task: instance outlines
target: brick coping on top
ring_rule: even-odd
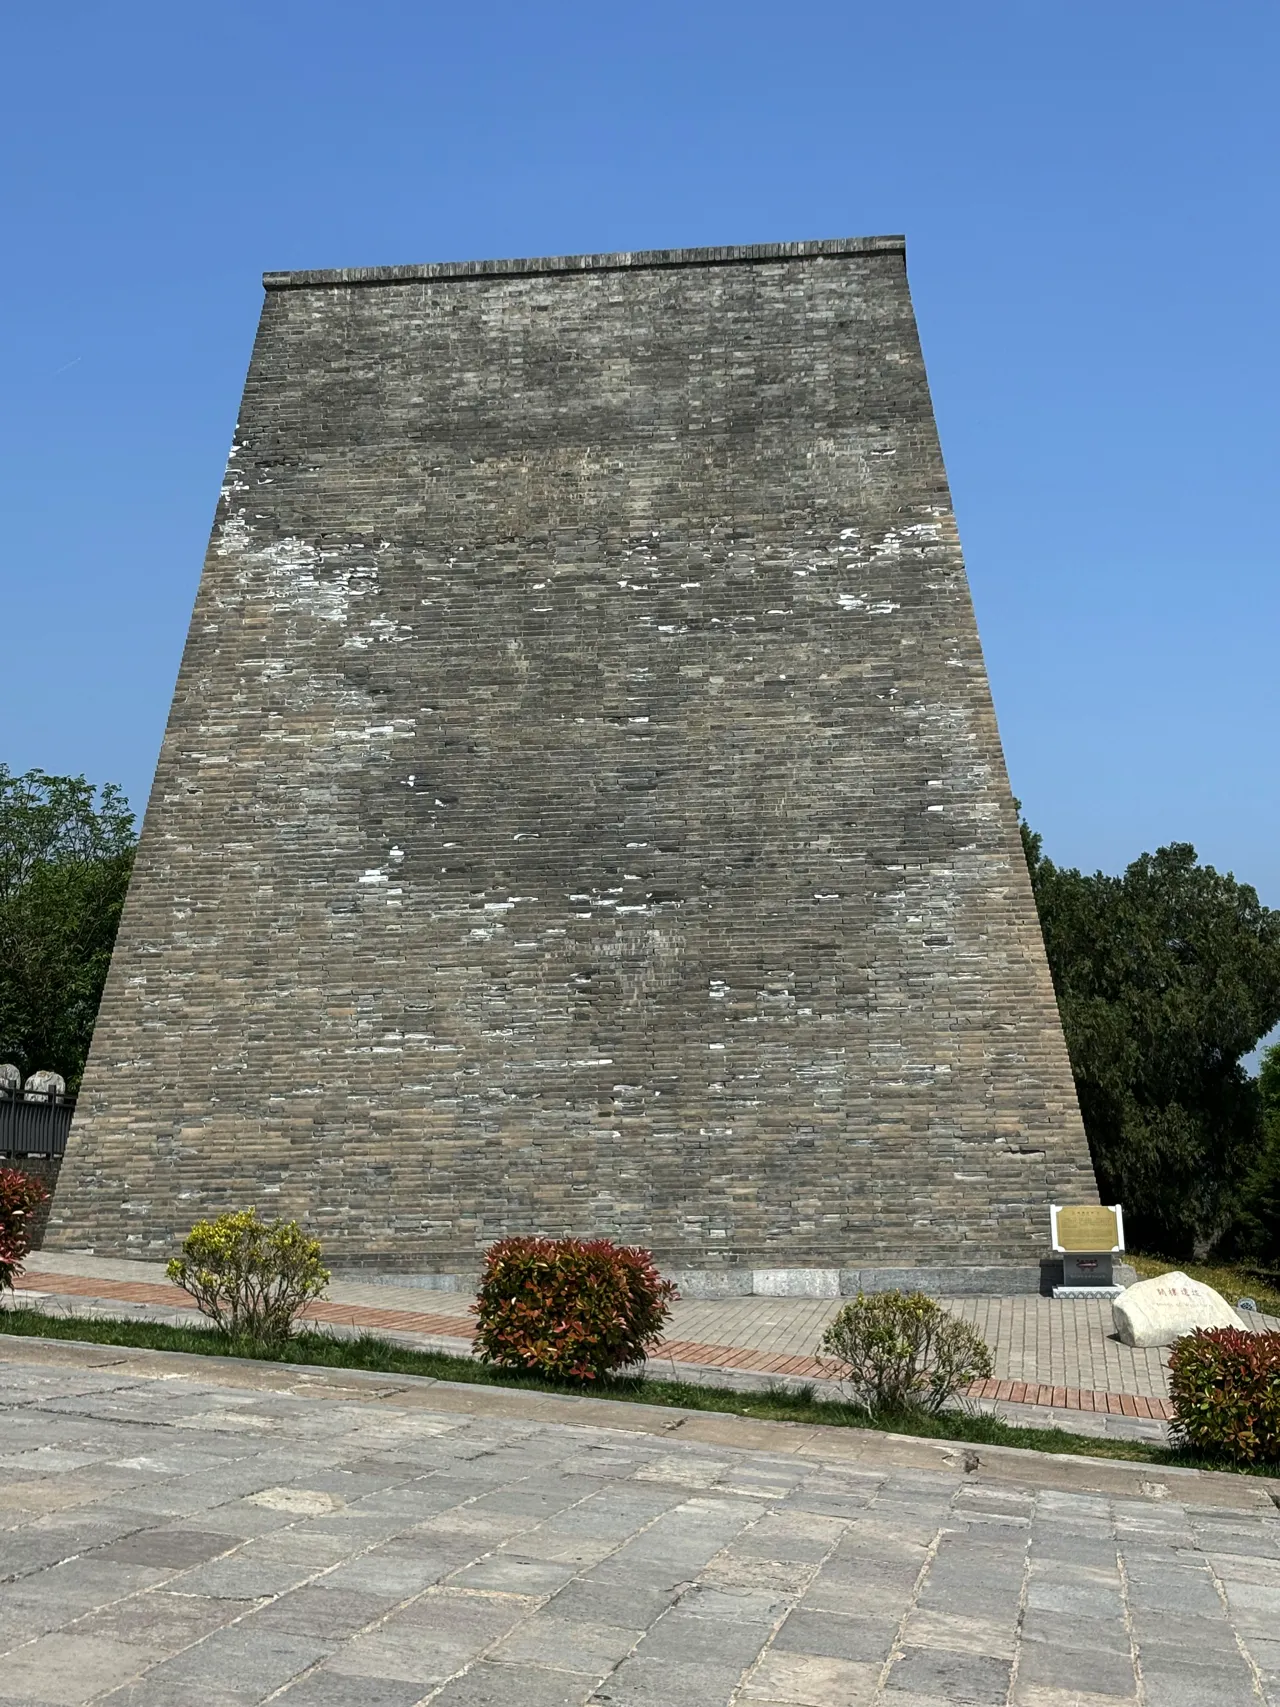
[[[728,265],[885,253],[905,253],[905,236],[887,235],[793,242],[542,257],[430,263],[414,265],[277,271],[263,273],[263,287],[268,291],[307,288],[391,284],[458,279]]]
[[[1160,1397],[1094,1391],[1034,1382],[990,1379],[974,1383],[965,1391],[968,1398],[1167,1421],[1174,1415],[1170,1401]],[[457,1340],[469,1346],[474,1328],[469,1316],[319,1301],[306,1308],[303,1318],[318,1324],[416,1334]],[[664,1359],[678,1365],[814,1379],[829,1378],[830,1372],[820,1360],[806,1356],[768,1353],[749,1349],[675,1339],[661,1341],[649,1363]],[[47,1292],[112,1301],[182,1307],[188,1303],[187,1295],[172,1283],[127,1282],[41,1271],[29,1280],[16,1282],[16,1291]]]

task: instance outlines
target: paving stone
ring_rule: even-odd
[[[318,1537],[328,1536],[341,1539],[353,1550],[390,1544],[407,1535],[414,1536],[417,1521],[415,1517],[367,1510],[363,1506],[311,1520],[304,1525],[307,1535]],[[273,1527],[282,1529],[285,1525],[283,1521]]]
[[[1160,1707],[1258,1707],[1251,1672],[1239,1656],[1234,1665],[1205,1665],[1193,1663],[1183,1649],[1147,1650],[1140,1657],[1140,1667],[1147,1701]]]
[[[242,1556],[237,1553],[184,1573],[177,1579],[184,1590],[197,1595],[238,1599],[255,1599],[283,1594],[298,1586],[323,1566]]]
[[[418,1684],[401,1680],[361,1676],[345,1676],[322,1665],[291,1684],[276,1698],[283,1707],[415,1707],[422,1697],[422,1690]]]
[[[421,1592],[472,1561],[476,1549],[455,1547],[446,1549],[425,1536],[418,1540],[398,1541],[371,1549],[325,1573],[329,1586],[384,1594],[395,1602]]]
[[[1042,1567],[1033,1571],[1027,1584],[1026,1603],[1029,1610],[1058,1612],[1076,1617],[1097,1617],[1105,1619],[1114,1616],[1121,1608],[1121,1587],[1118,1575],[1072,1566],[1056,1566],[1051,1570]]]
[[[882,1616],[900,1620],[907,1610],[912,1598],[912,1587],[888,1582],[878,1582],[870,1577],[853,1579],[821,1573],[807,1585],[800,1583],[796,1591],[803,1594],[803,1605],[807,1610],[829,1612],[853,1616],[876,1617]]]
[[[1192,1516],[1191,1525],[1195,1546],[1207,1556],[1230,1555],[1241,1557],[1280,1559],[1280,1523],[1263,1527],[1253,1524],[1228,1521],[1222,1518],[1208,1519],[1197,1514]]]
[[[360,1546],[360,1540],[354,1536],[314,1531],[307,1524],[271,1533],[249,1542],[240,1549],[237,1556],[247,1561],[303,1566],[310,1570],[320,1570],[349,1558]]]
[[[1127,1597],[1131,1607],[1205,1617],[1212,1617],[1221,1613],[1223,1606],[1211,1576],[1206,1568],[1184,1568],[1174,1567],[1157,1570],[1143,1569],[1130,1564],[1127,1570]]]
[[[1052,1563],[1071,1564],[1102,1572],[1116,1571],[1116,1543],[1109,1526],[1098,1525],[1099,1533],[1083,1533],[1071,1530],[1055,1530],[1037,1527],[1033,1534],[1030,1553],[1032,1569]]]
[[[847,1524],[839,1519],[826,1518],[820,1515],[787,1511],[769,1514],[735,1542],[733,1551],[741,1557],[755,1557],[815,1564],[823,1560],[846,1532]]]
[[[1022,1643],[1041,1642],[1051,1647],[1098,1649],[1127,1656],[1131,1653],[1130,1635],[1121,1607],[1117,1606],[1114,1617],[1079,1615],[1042,1608],[1031,1608],[1026,1611],[1020,1632]]]
[[[476,1659],[527,1615],[527,1606],[519,1601],[437,1590],[395,1613],[374,1631],[352,1638],[330,1662],[330,1669],[350,1674],[397,1678],[429,1684],[440,1684],[463,1666]]]
[[[930,1572],[919,1590],[918,1603],[921,1610],[970,1619],[998,1621],[1006,1614],[1011,1603],[1016,1604],[1020,1590],[1011,1583],[993,1584],[984,1579],[977,1569],[970,1576],[952,1571],[936,1580]]]
[[[18,1578],[59,1563],[82,1552],[73,1541],[57,1534],[42,1533],[29,1526],[21,1530],[3,1532],[3,1553],[0,1557],[0,1567],[6,1577]]]
[[[1131,1616],[1134,1637],[1139,1646],[1184,1648],[1193,1653],[1237,1652],[1236,1633],[1220,1603],[1213,1615],[1201,1616],[1178,1611],[1174,1608],[1165,1609],[1133,1608]]]
[[[890,1670],[886,1698],[891,1707],[901,1707],[894,1700],[895,1691],[938,1696],[947,1702],[999,1706],[1007,1700],[1012,1669],[1008,1662],[995,1658],[941,1648],[906,1649]]]
[[[30,1640],[66,1624],[70,1615],[64,1606],[48,1602],[42,1605],[18,1602],[0,1593],[0,1656],[24,1645]]]
[[[188,1707],[203,1707],[207,1689],[260,1699],[329,1654],[332,1644],[276,1630],[257,1629],[250,1622],[217,1629],[205,1639],[155,1666],[143,1680],[147,1692],[162,1695],[185,1691]]]
[[[928,1558],[927,1548],[923,1545],[907,1545],[897,1538],[860,1532],[847,1535],[821,1566],[816,1581],[842,1580],[856,1584],[877,1583],[891,1585],[911,1593]]]
[[[739,1673],[753,1663],[772,1632],[770,1624],[689,1616],[678,1608],[657,1621],[642,1638],[636,1651],[636,1659],[666,1663],[678,1672],[691,1664],[732,1668]]]
[[[1037,1685],[1100,1695],[1127,1698],[1136,1693],[1136,1682],[1130,1654],[1102,1648],[1051,1646],[1042,1642],[1023,1642],[1018,1659],[1018,1679],[1025,1686]]]
[[[1246,1554],[1213,1554],[1208,1557],[1208,1563],[1218,1577],[1229,1583],[1238,1580],[1261,1586],[1269,1585],[1280,1589],[1280,1560],[1272,1560]]]
[[[793,1651],[818,1657],[835,1658],[858,1662],[882,1664],[887,1658],[896,1635],[897,1621],[853,1616],[801,1608],[789,1614],[774,1639],[774,1649],[783,1652]]]
[[[0,1669],[0,1695],[6,1698],[26,1695],[45,1702],[56,1702],[61,1707],[75,1707],[144,1672],[164,1655],[144,1646],[113,1641],[107,1638],[54,1632],[7,1654]]]
[[[771,1625],[783,1616],[790,1603],[790,1598],[767,1589],[715,1587],[703,1582],[695,1585],[680,1597],[680,1611],[688,1616]]]
[[[94,1559],[171,1569],[183,1569],[204,1563],[228,1551],[238,1543],[224,1534],[167,1526],[162,1528],[143,1529],[97,1549]]]
[[[325,1641],[342,1640],[382,1617],[387,1610],[385,1598],[380,1595],[323,1586],[305,1586],[289,1592],[263,1606],[253,1614],[253,1627],[257,1629],[275,1629]]]
[[[153,1572],[136,1567],[120,1567],[117,1577],[106,1564],[101,1566],[82,1560],[72,1560],[44,1571],[31,1574],[0,1588],[0,1620],[7,1622],[13,1616],[25,1616],[37,1621],[49,1617],[53,1621],[43,1626],[49,1628],[128,1595],[136,1590],[168,1580],[169,1573]]]
[[[482,1661],[448,1684],[432,1700],[432,1707],[578,1707],[591,1700],[609,1700],[609,1696],[596,1696],[595,1691],[600,1679],[596,1674],[573,1674],[563,1670],[549,1671],[531,1667]]]
[[[527,1559],[500,1552],[467,1565],[447,1579],[449,1585],[463,1588],[484,1589],[535,1597],[550,1596],[566,1585],[574,1577],[574,1568],[570,1565]]]
[[[918,1608],[910,1614],[902,1634],[903,1644],[914,1647],[937,1647],[1013,1660],[1017,1633],[1017,1613],[1015,1602],[1008,1609],[1003,1620],[975,1618]]]
[[[254,1610],[259,1602],[195,1596],[187,1593],[156,1589],[127,1597],[84,1616],[67,1626],[67,1633],[142,1644],[170,1655]]]
[[[1249,1627],[1270,1622],[1273,1628],[1280,1626],[1280,1592],[1272,1583],[1250,1583],[1231,1579],[1223,1585],[1232,1617],[1240,1626]]]
[[[811,1492],[803,1491],[787,1495],[781,1503],[780,1509],[787,1511],[794,1509],[821,1515],[850,1519],[858,1518],[869,1506],[873,1495],[869,1492],[865,1494],[850,1494],[835,1492]]]
[[[741,1668],[688,1662],[675,1666],[667,1659],[637,1655],[623,1662],[596,1691],[598,1699],[615,1707],[687,1707],[694,1701],[701,1707],[727,1707],[742,1679]]]
[[[479,1498],[471,1509],[477,1513],[542,1519],[573,1506],[598,1494],[598,1487],[587,1478],[572,1478],[553,1474],[546,1477],[542,1483],[536,1485],[525,1483],[490,1491]]]
[[[1258,1667],[1263,1677],[1270,1681],[1280,1680],[1280,1626],[1273,1638],[1249,1636],[1246,1641],[1246,1647],[1251,1658]]]
[[[930,1569],[930,1581],[964,1581],[978,1575],[986,1586],[1016,1592],[1020,1587],[1026,1568],[1026,1545],[1020,1537],[1015,1546],[993,1546],[982,1532],[967,1528],[961,1535],[953,1532],[943,1536]]]
[[[805,1707],[862,1707],[874,1698],[880,1673],[878,1665],[779,1650],[775,1647],[765,1653],[741,1693],[742,1699],[762,1703],[779,1702],[798,1703]]]
[[[602,1675],[628,1655],[644,1635],[644,1628],[630,1628],[566,1618],[547,1610],[530,1617],[492,1650],[492,1658],[510,1664],[529,1664],[561,1670]]]
[[[1101,1695],[1077,1690],[1020,1682],[1015,1685],[1011,1707],[1138,1707],[1139,1698],[1135,1692],[1125,1696]],[[892,1707],[903,1707],[903,1704],[894,1703]],[[1153,1707],[1148,1701],[1144,1707]]]
[[[730,1552],[723,1552],[710,1559],[698,1575],[701,1582],[730,1591],[741,1589],[799,1595],[813,1578],[812,1565],[791,1561],[787,1562],[760,1558],[743,1558]]]
[[[600,1582],[590,1575],[571,1582],[548,1603],[548,1610],[561,1618],[618,1626],[645,1629],[675,1602],[688,1585],[679,1582],[662,1588],[640,1583]]]
[[[237,1689],[203,1680],[198,1684],[198,1696],[193,1696],[192,1681],[180,1673],[170,1673],[161,1667],[135,1682],[128,1683],[100,1698],[105,1707],[191,1707],[194,1698],[200,1707],[255,1707],[263,1700],[263,1692],[255,1686]]]
[[[90,1554],[138,1529],[152,1527],[155,1521],[148,1513],[134,1509],[94,1509],[82,1512],[58,1512],[5,1533],[2,1567],[4,1575],[19,1575],[29,1570],[42,1568],[63,1560]]]

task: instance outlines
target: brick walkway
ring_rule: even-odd
[[[1127,1433],[1131,1424],[1144,1434],[1170,1417],[1165,1352],[1123,1347],[1112,1334],[1109,1304],[1021,1297],[948,1299],[949,1307],[974,1324],[991,1348],[996,1378],[974,1385],[968,1396],[983,1407],[1026,1419],[1027,1410],[1043,1412],[1046,1421],[1111,1419]],[[830,1373],[813,1355],[820,1335],[843,1301],[746,1298],[680,1301],[674,1308],[671,1334],[649,1362],[654,1374],[668,1364],[674,1376],[772,1377],[820,1381]],[[308,1311],[310,1321],[350,1332],[363,1330],[455,1352],[468,1352],[473,1329],[469,1297],[408,1287],[336,1280],[327,1296]],[[161,1266],[51,1253],[32,1256],[20,1287],[62,1309],[117,1307],[175,1321],[198,1320],[186,1295],[164,1278]]]

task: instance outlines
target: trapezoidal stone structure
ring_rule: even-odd
[[[46,1247],[158,1257],[205,1214],[249,1205],[302,1220],[338,1267],[465,1284],[491,1240],[512,1232],[601,1235],[646,1245],[693,1290],[844,1290],[909,1271],[934,1286],[1034,1286],[1053,1202],[1097,1197],[1017,829],[909,296],[902,239],[874,238],[742,248],[270,275],[243,405]]]

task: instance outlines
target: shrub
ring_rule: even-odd
[[[290,1337],[297,1316],[307,1302],[323,1293],[331,1276],[322,1265],[320,1242],[307,1236],[295,1221],[259,1222],[255,1208],[197,1224],[183,1243],[183,1255],[168,1263],[167,1276],[190,1294],[202,1312],[227,1335],[270,1346],[282,1343]]]
[[[823,1333],[817,1355],[832,1364],[850,1402],[870,1412],[939,1411],[947,1400],[972,1381],[992,1376],[992,1362],[987,1346],[974,1329],[921,1292],[889,1291],[858,1297],[842,1308]]]
[[[1169,1362],[1170,1392],[1175,1414],[1174,1431],[1180,1442],[1210,1456],[1220,1456],[1237,1465],[1280,1462],[1280,1332],[1252,1333],[1235,1327],[1197,1331],[1176,1341]]]
[[[48,1197],[48,1192],[40,1182],[20,1170],[0,1167],[0,1291],[12,1288],[14,1280],[21,1272],[21,1262],[31,1249],[31,1226],[36,1214]]]
[[[643,1359],[658,1340],[676,1291],[673,1283],[659,1276],[650,1253],[641,1249],[615,1246],[611,1241],[514,1237],[498,1241],[489,1250],[476,1304],[478,1324],[473,1347],[483,1359],[506,1368],[532,1371],[547,1376],[592,1381]]]

